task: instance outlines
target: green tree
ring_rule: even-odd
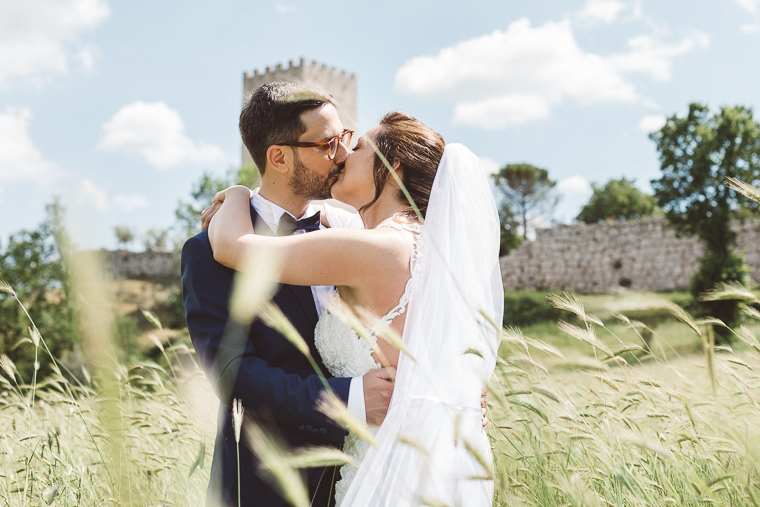
[[[211,205],[216,193],[230,186],[237,185],[244,185],[252,189],[260,185],[260,176],[258,170],[254,164],[248,164],[238,168],[232,168],[223,175],[216,177],[205,171],[192,189],[190,201],[180,201],[175,211],[176,221],[174,228],[178,235],[176,239],[179,246],[188,238],[200,232],[200,217],[203,210]]]
[[[501,226],[500,237],[500,247],[499,256],[507,255],[511,251],[519,247],[522,242],[522,237],[518,232],[518,223],[508,203],[503,202],[499,205],[498,212]]]
[[[532,219],[550,215],[553,211],[558,201],[558,196],[554,193],[555,181],[550,180],[547,171],[528,164],[509,164],[492,176],[495,184],[502,194],[504,201],[514,213],[522,230],[523,239],[527,234],[529,223]]]
[[[73,368],[80,339],[75,311],[72,303],[70,274],[64,261],[71,251],[70,242],[62,226],[64,209],[57,200],[46,207],[46,219],[36,230],[23,230],[10,236],[7,246],[0,250],[0,278],[11,285],[35,322],[43,338],[54,355]],[[30,324],[23,311],[12,298],[0,298],[0,350],[7,354],[15,363],[25,381],[31,381],[34,365],[35,352],[28,329]],[[43,378],[52,372],[50,363],[40,344],[39,356],[40,370],[37,378]]]
[[[167,248],[168,236],[168,229],[149,229],[146,233],[144,239],[144,245],[146,250],[159,250]]]
[[[645,194],[634,186],[635,180],[622,179],[616,180],[609,180],[604,186],[592,185],[593,193],[589,203],[585,205],[576,219],[588,224],[601,223],[609,219],[622,221],[636,219],[651,215],[658,211],[657,202],[654,196]]]
[[[706,105],[692,103],[686,116],[673,115],[660,130],[649,135],[660,154],[662,178],[651,181],[658,203],[678,232],[695,235],[704,243],[705,249],[698,271],[692,281],[691,291],[695,298],[720,282],[737,281],[744,283],[749,270],[742,255],[734,252],[737,242],[737,234],[731,227],[732,218],[757,209],[758,205],[725,186],[726,178],[730,176],[757,186],[760,179],[760,125],[754,121],[752,109],[744,107],[725,107],[712,115]],[[703,302],[705,312],[733,327],[738,323],[740,314],[737,301]],[[715,330],[719,340],[726,341],[731,337],[725,328],[716,326]]]
[[[133,233],[132,229],[126,226],[115,226],[114,229],[114,233],[117,239],[120,249],[125,249],[135,238],[134,231]]]

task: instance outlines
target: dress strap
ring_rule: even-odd
[[[421,233],[423,225],[418,222],[398,222],[392,220],[380,224],[376,227],[387,227],[402,231],[406,231],[411,232],[417,235]]]
[[[421,233],[424,227],[417,222],[407,223],[401,223],[393,221],[381,224],[377,227],[390,227],[394,229],[413,233],[414,237],[414,243],[412,252],[410,258],[410,277],[406,284],[404,292],[396,306],[379,320],[383,325],[388,326],[395,318],[404,313],[412,297],[418,282],[418,275],[421,270],[421,265],[420,261],[421,255]]]

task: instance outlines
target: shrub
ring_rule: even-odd
[[[67,358],[78,357],[79,332],[76,325],[77,320],[76,313],[72,306],[70,276],[64,262],[69,246],[62,225],[63,207],[56,202],[46,206],[47,218],[36,230],[23,230],[10,236],[5,248],[0,248],[0,279],[10,284],[36,324],[53,355],[67,363]],[[28,319],[14,299],[7,297],[0,299],[0,348],[15,364],[24,380],[30,381],[34,370],[35,351],[30,339]],[[43,378],[51,373],[49,361],[40,361],[41,369],[38,377]],[[72,368],[78,365],[68,364]]]
[[[507,291],[505,295],[504,322],[504,326],[515,326],[519,327],[549,321],[555,321],[567,317],[566,313],[551,306],[546,299],[547,293],[542,292],[524,291]]]

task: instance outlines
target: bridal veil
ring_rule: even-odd
[[[481,161],[463,145],[451,144],[446,147],[435,178],[421,237],[422,269],[416,290],[409,304],[403,337],[412,357],[400,354],[395,389],[387,416],[376,437],[378,447],[369,450],[342,503],[342,507],[439,505],[471,507],[491,506],[493,493],[491,450],[482,423],[480,404],[481,389],[494,371],[499,343],[503,306],[503,291],[498,259],[500,227],[496,206]]]

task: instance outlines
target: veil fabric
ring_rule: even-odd
[[[503,309],[503,290],[498,259],[500,229],[496,206],[481,161],[463,145],[451,144],[446,147],[435,178],[420,242],[422,268],[417,288],[408,306],[403,338],[413,358],[400,354],[394,391],[387,416],[376,436],[378,447],[369,449],[342,503],[342,507],[439,505],[470,507],[483,507],[492,505],[493,490],[491,449],[482,424],[480,402],[481,390],[495,369]]]

